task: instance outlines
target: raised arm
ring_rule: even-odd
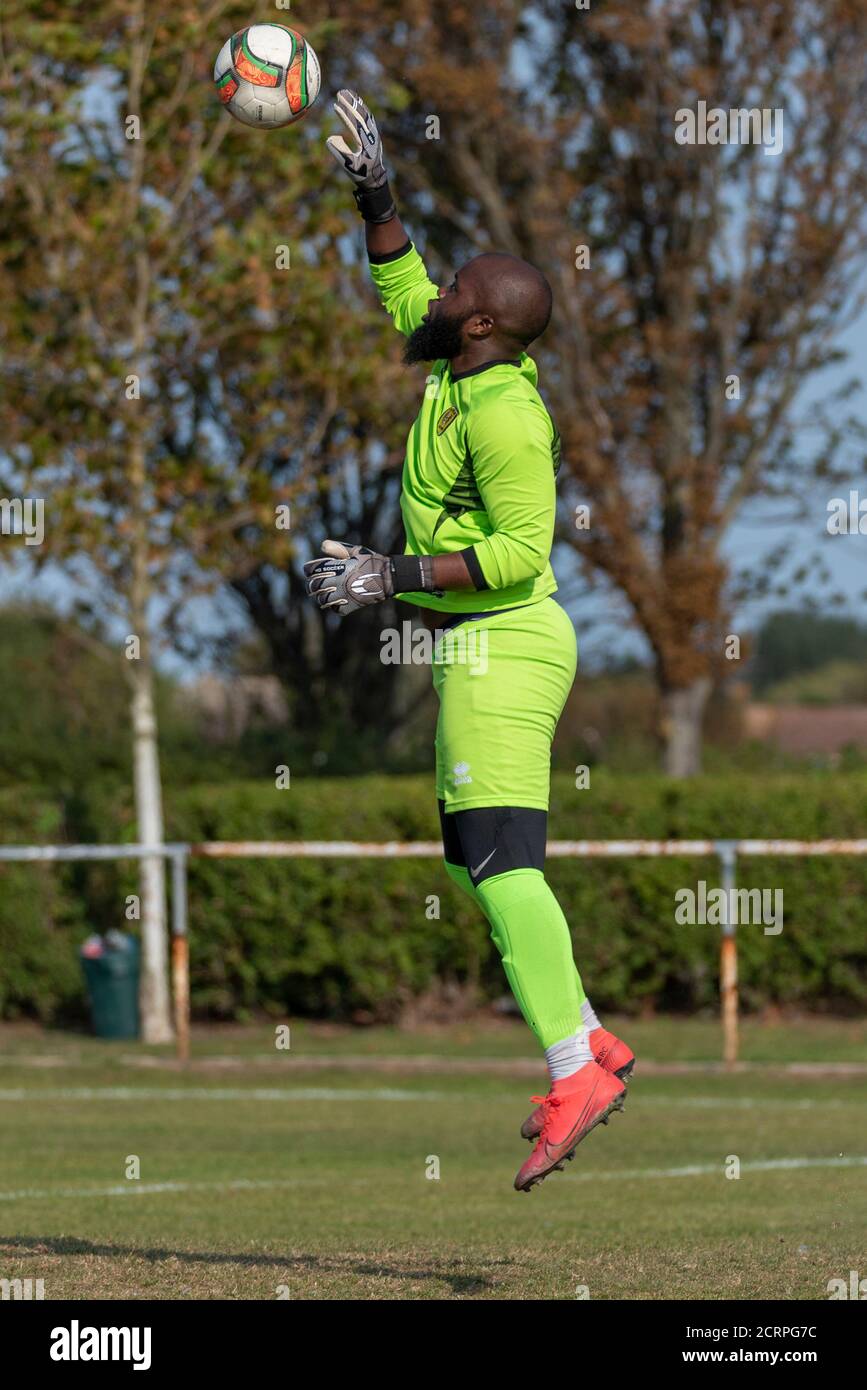
[[[352,181],[354,198],[365,224],[366,245],[373,278],[382,301],[399,331],[408,336],[418,326],[430,300],[438,294],[397,213],[389,185],[383,158],[382,143],[374,117],[358,94],[348,89],[340,89],[333,108],[347,129],[352,144],[341,135],[328,137],[327,147]]]
[[[342,135],[330,136],[326,142],[329,149],[353,182],[355,200],[366,225],[366,241],[368,254],[375,257],[395,252],[408,243],[409,238],[397,214],[384,164],[381,139],[373,116],[359,95],[348,89],[340,89],[334,104],[334,110],[358,145],[352,147]]]
[[[418,326],[430,300],[438,295],[397,214],[382,156],[382,145],[374,118],[360,97],[349,89],[341,89],[333,107],[358,146],[350,146],[342,136],[330,136],[327,147],[352,179],[354,198],[365,223],[367,249],[374,280],[383,303],[401,332],[408,335]],[[325,556],[304,563],[308,592],[320,607],[348,613],[396,594],[486,587],[486,580],[477,564],[470,570],[464,551],[433,556],[398,555],[385,557],[364,547],[326,539],[322,547]]]

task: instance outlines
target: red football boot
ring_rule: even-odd
[[[556,1081],[542,1103],[543,1121],[539,1138],[530,1156],[518,1172],[514,1184],[517,1191],[528,1191],[555,1169],[560,1169],[573,1157],[576,1147],[598,1123],[607,1123],[610,1113],[623,1108],[624,1082],[591,1060],[570,1076]]]
[[[594,1059],[597,1064],[623,1081],[628,1082],[635,1064],[634,1054],[624,1042],[603,1028],[599,1027],[589,1033],[588,1040]],[[539,1106],[521,1125],[521,1136],[532,1142],[540,1133],[544,1118],[543,1107]]]
[[[589,1032],[588,1040],[595,1062],[625,1082],[630,1078],[635,1063],[635,1057],[628,1045],[601,1026]]]

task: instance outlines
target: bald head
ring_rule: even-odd
[[[550,319],[553,299],[550,286],[541,272],[520,258],[505,253],[485,253],[474,258],[456,272],[451,283],[438,291],[436,299],[429,301],[428,311],[406,341],[403,361],[408,364],[446,359],[457,365],[460,371],[473,371],[490,362],[516,359],[546,328]]]
[[[545,276],[536,268],[520,258],[504,253],[485,253],[474,258],[461,269],[460,276],[472,295],[477,313],[488,315],[495,322],[493,331],[497,338],[511,340],[524,349],[544,332],[550,319],[553,299],[551,288]]]

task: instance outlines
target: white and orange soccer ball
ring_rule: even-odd
[[[223,45],[215,64],[214,79],[223,105],[236,119],[249,126],[264,128],[279,128],[293,123],[303,117],[316,100],[320,87],[320,66],[314,50],[304,37],[287,26],[275,23],[253,24],[236,33]]]

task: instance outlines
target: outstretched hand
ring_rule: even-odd
[[[387,176],[383,160],[382,145],[375,119],[359,95],[348,89],[341,89],[338,93],[333,109],[343,122],[348,132],[358,143],[357,147],[351,146],[342,135],[330,136],[326,143],[331,153],[358,187],[369,191],[379,188],[386,182]]]

